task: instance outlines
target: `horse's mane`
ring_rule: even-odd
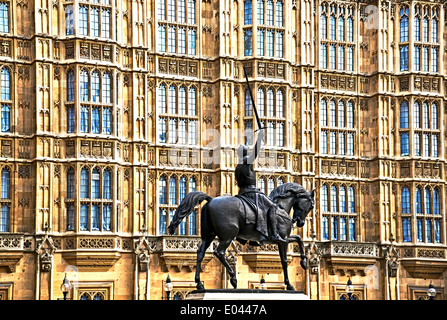
[[[299,196],[309,196],[309,192],[306,190],[300,185],[296,183],[286,183],[281,185],[276,188],[270,193],[269,198],[273,201],[279,198],[283,198],[287,197],[291,193],[297,194]]]

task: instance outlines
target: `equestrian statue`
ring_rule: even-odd
[[[307,269],[307,261],[305,256],[303,243],[299,235],[290,235],[293,224],[296,223],[297,227],[303,227],[307,215],[314,207],[314,191],[310,193],[297,183],[286,183],[275,188],[268,197],[256,187],[256,177],[253,164],[258,155],[265,136],[265,128],[261,128],[261,123],[258,116],[251,91],[249,90],[255,115],[257,120],[259,133],[254,147],[251,153],[247,146],[241,145],[238,149],[238,163],[235,170],[235,176],[239,189],[239,194],[235,196],[221,196],[214,198],[203,192],[197,191],[188,193],[180,203],[168,228],[170,234],[174,234],[176,229],[183,219],[193,212],[195,206],[205,201],[201,213],[201,234],[202,242],[197,252],[197,263],[195,277],[196,286],[199,290],[205,288],[200,280],[201,264],[207,249],[216,237],[218,237],[218,245],[214,253],[224,266],[230,275],[230,282],[234,288],[237,288],[236,274],[227,261],[225,253],[234,238],[242,244],[262,245],[264,243],[273,243],[277,244],[284,275],[284,280],[287,290],[294,290],[288,279],[287,264],[287,257],[288,243],[297,242],[299,246],[301,259],[300,264],[303,269]],[[290,212],[293,207],[293,214],[291,219]]]

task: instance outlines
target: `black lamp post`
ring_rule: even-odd
[[[263,276],[262,275],[260,282],[260,288],[263,290],[265,290],[267,286],[265,282],[265,280]]]
[[[346,291],[348,295],[349,300],[352,300],[352,294],[354,290],[351,279],[350,278],[349,276],[348,278],[346,289]]]
[[[436,290],[433,285],[431,281],[430,283],[429,288],[427,291],[428,297],[429,295],[429,300],[434,300],[434,298],[436,295]]]
[[[67,297],[68,293],[72,287],[72,286],[70,282],[67,277],[67,275],[66,273],[62,284],[60,288],[62,292],[64,297],[63,300],[67,300]]]
[[[172,291],[173,287],[172,282],[171,284],[171,280],[168,274],[168,277],[167,277],[164,289],[166,291],[167,295],[167,300],[170,300],[170,292]]]

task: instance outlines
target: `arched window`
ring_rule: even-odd
[[[431,35],[431,42],[433,43],[437,43],[438,41],[438,21],[436,19],[432,19],[431,22],[432,22]]]
[[[112,191],[111,182],[111,172],[109,169],[105,169],[103,173],[103,194],[102,198],[105,199],[111,199],[111,189]]]
[[[80,184],[81,192],[81,198],[85,199],[89,198],[89,174],[88,169],[84,168],[81,171],[81,186]]]
[[[267,92],[267,116],[270,117],[274,117],[274,94],[272,89],[269,89]]]
[[[325,240],[329,240],[329,225],[328,218],[327,216],[323,216],[322,221],[322,239]]]
[[[99,74],[97,71],[93,71],[91,79],[92,79],[91,90],[91,96],[92,102],[100,102],[100,79]]]
[[[325,99],[322,99],[320,102],[320,125],[322,126],[326,126],[328,125],[327,116],[327,103]]]
[[[347,127],[350,128],[354,128],[354,105],[350,100],[347,105]]]
[[[408,103],[405,101],[403,101],[400,106],[400,128],[403,129],[408,129],[409,127],[409,116]]]
[[[425,129],[429,129],[429,105],[427,103],[423,103],[423,128]]]
[[[99,169],[95,168],[92,172],[92,183],[91,198],[95,199],[99,199],[100,197],[100,174]]]
[[[403,7],[405,8],[401,8],[400,13],[400,40],[401,42],[405,42],[408,41],[408,27],[409,29],[408,22],[408,15],[409,11],[408,7]]]
[[[85,204],[83,204],[81,205],[80,214],[80,229],[81,231],[85,231],[88,230],[89,224],[88,220],[89,214],[88,215],[89,206]]]
[[[103,108],[102,121],[102,133],[108,135],[112,134],[111,133],[112,127],[112,112],[111,108]]]
[[[176,189],[177,185],[176,181],[174,177],[171,177],[169,181],[169,204],[171,204],[172,205],[177,203],[177,191]]]
[[[329,103],[329,125],[333,127],[337,126],[336,125],[336,105],[334,100],[330,100]]]
[[[196,20],[195,15],[196,17],[195,8],[195,0],[188,0],[188,23],[191,24],[195,24],[196,22]]]
[[[415,128],[421,128],[420,123],[420,106],[418,102],[415,102],[414,105],[414,124]]]
[[[338,20],[338,40],[345,41],[345,21],[343,17],[341,15]]]
[[[325,14],[322,14],[320,17],[320,38],[323,39],[327,39],[327,18]]]
[[[74,101],[75,97],[75,85],[74,72],[70,70],[67,74],[67,101]]]
[[[274,7],[273,2],[272,0],[268,0],[266,6],[266,24],[272,26],[274,23]]]
[[[250,0],[245,0],[244,5],[244,23],[245,25],[249,25],[252,24],[252,1]]]
[[[331,15],[329,19],[329,36],[330,40],[336,40],[336,19],[334,15]]]
[[[162,113],[167,113],[166,94],[166,89],[165,85],[161,84],[158,89],[159,101],[159,112]]]
[[[168,112],[171,114],[175,114],[176,112],[176,90],[174,86],[170,86],[168,92],[168,108],[169,108]]]
[[[165,177],[163,176],[161,176],[159,182],[159,203],[162,204],[167,204],[167,182]]]
[[[257,94],[257,107],[259,112],[259,116],[265,116],[265,93],[264,89],[260,88],[259,87]],[[252,115],[251,99],[250,102],[250,115]],[[250,94],[247,91],[248,95]],[[249,97],[248,97],[249,99],[251,98]]]
[[[411,219],[409,218],[403,218],[402,220],[403,238],[403,242],[411,242]]]
[[[420,41],[420,18],[416,16],[414,19],[414,41]]]
[[[402,213],[405,214],[410,213],[410,192],[408,188],[406,187],[405,186],[402,190]]]
[[[1,199],[10,199],[11,196],[10,191],[10,171],[8,168],[4,168],[1,173]]]
[[[416,189],[416,213],[418,214],[422,214],[422,192],[420,188],[418,186]]]
[[[276,93],[276,117],[283,117],[284,115],[284,95],[282,90],[278,90]]]
[[[345,126],[345,105],[343,101],[339,101],[338,106],[338,126],[344,128]]]
[[[331,203],[331,212],[335,212],[339,211],[337,209],[337,190],[336,186],[332,185],[330,189]]]
[[[438,129],[438,117],[437,104],[435,103],[433,103],[431,107],[431,129]]]
[[[283,26],[283,3],[281,1],[277,1],[276,4],[276,26]]]
[[[349,17],[347,20],[347,41],[351,42],[355,41],[353,40],[354,36],[354,32],[353,28],[354,22],[352,17]]]
[[[1,3],[0,4],[0,32],[3,33],[9,33],[9,3],[7,2],[3,2]],[[71,26],[73,26],[72,22],[74,22],[71,20]],[[72,6],[68,6],[66,7],[71,7],[72,10]],[[73,15],[71,15],[71,19],[72,18]],[[70,25],[69,22],[68,25]]]
[[[10,79],[10,73],[8,69],[7,68],[3,68],[0,75],[1,77],[1,100],[11,100],[10,91],[11,86]]]
[[[427,214],[431,214],[431,204],[430,189],[427,187],[424,192],[424,213]]]
[[[67,199],[71,199],[75,198],[75,174],[73,169],[71,167],[67,172]]]
[[[182,86],[179,88],[178,97],[178,114],[182,115],[186,115],[186,90],[184,86]]]
[[[354,189],[353,187],[349,187],[348,190],[348,212],[350,213],[354,213],[355,211],[355,194]]]
[[[435,188],[433,192],[433,214],[439,215],[440,213],[440,205],[439,192],[438,188]]]
[[[83,101],[88,101],[89,99],[89,77],[87,71],[83,70],[81,70],[80,75],[80,100]]]
[[[328,187],[325,185],[323,185],[321,189],[321,208],[322,212],[327,212],[329,211],[328,202]]]
[[[194,87],[190,87],[192,88],[189,88],[188,97],[188,112],[189,116],[195,116],[196,114],[196,90]]]
[[[110,74],[106,72],[103,76],[102,91],[102,102],[105,103],[111,103],[111,78]]]
[[[340,212],[347,212],[346,192],[346,190],[344,186],[341,186],[339,190],[339,195],[340,205],[339,203],[340,208]]]
[[[181,202],[186,195],[186,179],[185,177],[181,177],[179,181],[179,202]]]

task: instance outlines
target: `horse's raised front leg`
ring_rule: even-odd
[[[234,288],[237,288],[237,282],[236,275],[234,271],[229,264],[226,258],[225,253],[228,247],[231,243],[233,239],[229,239],[229,240],[220,241],[218,246],[214,252],[214,253],[224,266],[228,272],[230,276],[230,282]]]
[[[199,291],[205,289],[203,285],[200,280],[201,264],[205,255],[207,249],[215,238],[215,235],[209,235],[204,239],[203,239],[201,244],[198,250],[197,251],[197,259],[195,277],[196,287]]]
[[[305,254],[303,242],[300,236],[298,235],[293,235],[289,237],[288,236],[287,240],[289,243],[292,242],[297,242],[299,247],[300,253],[300,257],[301,259],[300,263],[301,267],[305,270],[307,269],[307,259]]]
[[[278,246],[280,257],[282,267],[284,276],[284,281],[287,290],[294,290],[294,287],[290,284],[288,276],[288,270],[287,255],[288,243],[279,243]]]

